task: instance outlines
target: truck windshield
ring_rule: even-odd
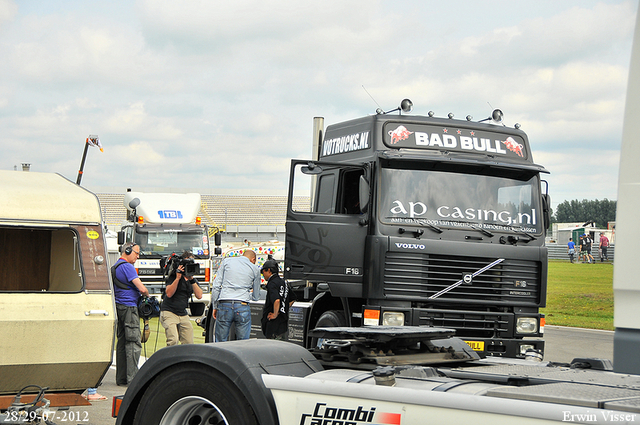
[[[408,169],[382,168],[379,211],[382,222],[390,224],[432,225],[443,229],[472,227],[492,231],[518,231],[536,234],[541,234],[543,225],[539,203],[538,181],[536,176],[522,180],[504,177],[441,171]]]
[[[181,254],[186,250],[191,251],[195,257],[200,259],[209,257],[209,246],[207,234],[203,231],[177,232],[167,231],[136,232],[135,243],[140,246],[141,258],[146,257],[165,256],[174,253]]]

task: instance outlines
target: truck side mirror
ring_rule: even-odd
[[[220,246],[221,244],[221,234],[219,231],[214,234],[214,242],[215,246]]]
[[[370,199],[370,188],[369,184],[362,174],[359,181],[359,198],[360,210],[364,213],[368,212],[368,208]]]
[[[546,194],[543,194],[542,197],[543,218],[544,222],[544,227],[545,235],[548,230],[550,224],[551,218],[551,202],[550,195]]]
[[[117,234],[117,241],[118,245],[120,245],[124,244],[125,240],[125,232],[123,231],[119,231]]]
[[[306,175],[318,175],[322,173],[324,171],[322,167],[318,165],[311,161],[309,161],[307,165],[308,166],[302,166],[301,169],[302,173]]]
[[[134,210],[139,206],[141,202],[139,198],[135,198],[130,201],[129,206],[132,210]]]

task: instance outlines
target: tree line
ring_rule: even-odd
[[[596,227],[607,229],[607,222],[615,221],[616,217],[616,211],[617,201],[605,199],[601,200],[580,200],[564,201],[558,205],[556,210],[552,215],[552,222],[563,223],[572,223],[579,222],[586,223],[595,222]]]

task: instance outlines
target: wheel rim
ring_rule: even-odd
[[[175,424],[194,425],[230,425],[223,413],[217,407],[214,403],[204,398],[197,396],[188,396],[180,399],[173,403],[167,410],[160,421],[160,425],[171,425]]]

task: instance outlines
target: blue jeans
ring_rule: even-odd
[[[215,328],[215,342],[228,341],[231,324],[235,322],[235,334],[237,340],[249,339],[251,330],[251,313],[249,303],[231,302],[219,301]]]

